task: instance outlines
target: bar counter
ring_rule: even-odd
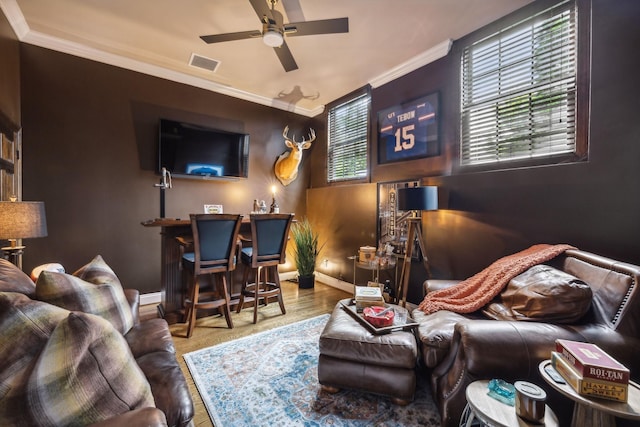
[[[192,238],[190,219],[157,218],[156,219],[140,222],[145,227],[160,227],[161,241],[161,302],[158,306],[158,314],[170,324],[184,322],[183,303],[187,290],[184,286],[182,272],[180,268],[181,256],[180,246],[177,237]],[[237,267],[229,282],[229,292],[233,294],[237,283],[239,288],[241,276]],[[250,236],[250,222],[249,215],[244,215],[242,222],[240,234]]]

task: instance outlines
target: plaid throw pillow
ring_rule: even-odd
[[[19,292],[32,298],[35,293],[35,286],[32,280],[21,270],[9,261],[4,259],[0,259],[0,291],[5,292]]]
[[[133,316],[127,300],[119,281],[107,282],[100,284],[95,284],[87,282],[78,277],[63,273],[43,271],[36,282],[36,299],[73,311],[79,311],[97,315],[111,322],[115,328],[123,334],[127,333],[133,325]]]
[[[73,275],[85,281],[96,285],[105,284],[117,284],[122,288],[121,283],[115,273],[107,264],[101,256],[102,255],[97,255],[94,259],[73,273]]]
[[[88,425],[134,409],[155,406],[149,383],[134,359],[124,338],[109,322],[97,316],[79,312],[72,313],[58,324],[37,361],[28,382],[27,393],[31,415],[42,426]]]
[[[32,300],[23,294],[11,292],[0,292],[0,424],[10,426],[26,425],[35,424],[34,420],[29,419],[29,402],[25,397],[28,378],[38,357],[58,323],[67,317],[69,312],[61,308],[45,303]]]

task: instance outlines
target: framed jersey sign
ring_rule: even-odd
[[[438,123],[439,119],[439,94],[436,92],[415,100],[383,110],[378,113],[378,158],[380,164],[439,155]]]

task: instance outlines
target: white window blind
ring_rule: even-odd
[[[366,93],[335,107],[331,108],[328,115],[328,177],[328,182],[365,178],[367,174],[367,144],[370,95]]]
[[[466,47],[462,54],[461,123],[461,165],[472,165],[494,163],[518,159],[526,159],[575,152],[576,70],[576,12],[572,2],[565,2],[539,14]]]

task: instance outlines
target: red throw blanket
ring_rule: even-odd
[[[459,313],[469,313],[480,309],[498,295],[511,279],[533,266],[547,261],[559,255],[568,249],[576,249],[572,246],[564,244],[555,245],[538,244],[522,251],[502,258],[496,261],[482,271],[450,288],[440,290],[429,293],[420,304],[418,308],[427,314],[442,310],[447,310]]]

